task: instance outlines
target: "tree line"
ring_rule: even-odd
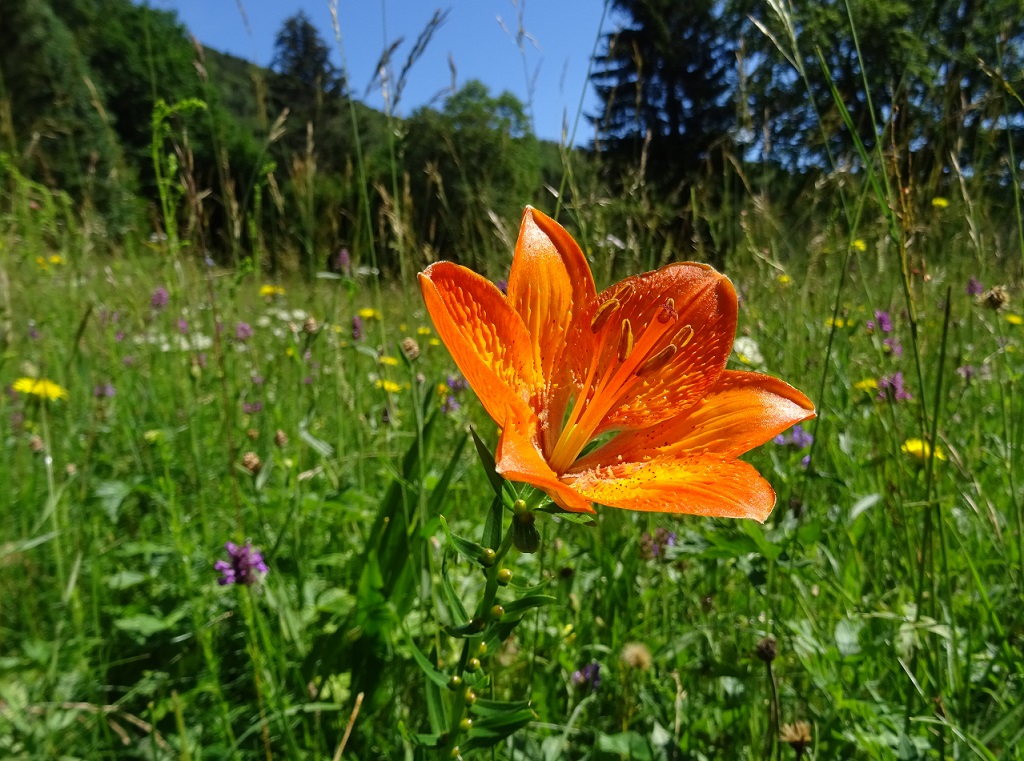
[[[207,256],[235,262],[254,256],[280,267],[289,256],[312,274],[342,245],[386,267],[445,256],[470,257],[509,237],[504,221],[515,219],[523,203],[558,188],[565,206],[635,186],[639,174],[647,193],[674,209],[674,222],[688,225],[687,193],[698,184],[713,198],[734,173],[746,173],[776,194],[799,193],[815,177],[838,170],[856,172],[864,151],[879,153],[904,183],[923,194],[945,193],[956,171],[1006,184],[1022,151],[1021,72],[1024,21],[1016,0],[937,0],[929,5],[891,0],[613,0],[611,23],[594,62],[593,83],[602,106],[591,118],[597,139],[585,149],[563,149],[532,136],[523,103],[510,93],[494,94],[474,80],[446,93],[437,107],[420,107],[403,119],[393,113],[407,75],[445,17],[439,12],[417,40],[385,50],[378,67],[392,95],[390,114],[360,104],[318,29],[301,12],[283,23],[269,69],[205,48],[192,38],[174,14],[121,0],[0,0],[0,150],[6,191],[12,190],[12,171],[62,193],[104,225],[112,241],[174,226],[185,230],[185,242]],[[561,182],[566,159],[574,166],[571,184]]]

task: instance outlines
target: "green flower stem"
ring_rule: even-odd
[[[502,561],[512,546],[514,533],[514,517],[513,517],[496,552],[495,561],[491,566],[485,567],[486,581],[485,588],[473,618],[477,621],[488,617],[497,595],[498,584],[498,574],[502,567]],[[462,731],[460,725],[466,713],[467,704],[464,698],[464,687],[460,687],[454,694],[451,719],[448,730],[448,738],[441,748],[441,758],[449,758],[457,743],[458,736]],[[463,678],[471,649],[480,639],[476,635],[465,638],[456,673],[459,677]]]

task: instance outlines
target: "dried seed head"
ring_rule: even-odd
[[[778,656],[778,644],[776,639],[772,636],[767,636],[759,641],[755,649],[755,653],[759,659],[767,663],[771,663]]]
[[[313,316],[308,316],[305,320],[303,324],[303,331],[309,334],[313,334],[317,332],[319,328],[318,324],[316,320]]]
[[[1009,300],[1009,295],[1005,286],[994,286],[981,296],[981,303],[990,309],[997,311],[1005,307]]]
[[[244,454],[242,458],[242,466],[253,475],[257,475],[262,470],[262,463],[256,452],[249,451]]]
[[[259,431],[254,428],[249,428],[246,433],[249,439],[254,440],[258,439],[259,435]]]
[[[649,649],[644,643],[638,642],[629,642],[623,648],[620,657],[623,664],[628,668],[643,671],[649,670],[653,662],[653,658]]]
[[[29,447],[32,452],[36,454],[42,453],[44,451],[45,447],[44,443],[41,437],[37,435],[33,435],[29,441]]]
[[[274,439],[274,443],[278,448],[282,448],[287,445],[288,441],[288,437],[282,429],[278,429],[275,434]]]
[[[791,724],[786,724],[781,727],[779,739],[793,748],[799,756],[812,742],[811,728],[808,722],[804,721],[798,721]]]
[[[420,348],[417,342],[412,337],[407,337],[401,341],[401,349],[403,353],[409,361],[414,361],[420,356]]]

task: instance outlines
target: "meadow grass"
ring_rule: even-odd
[[[0,746],[8,758],[332,758],[362,697],[342,757],[409,757],[429,726],[420,651],[444,669],[460,652],[440,628],[455,597],[471,603],[481,591],[482,576],[453,550],[439,519],[463,536],[478,539],[493,493],[465,432],[470,424],[491,447],[497,433],[468,391],[452,391],[446,381],[457,373],[413,290],[357,273],[278,282],[173,256],[164,241],[130,245],[113,257],[87,253],[96,242],[45,219],[48,205],[36,203],[6,217],[2,256],[9,330],[3,365],[4,491],[0,586],[3,595]],[[1015,277],[1016,260],[974,252],[963,200],[947,205],[926,203],[909,281],[922,374],[918,380],[900,262],[883,223],[849,237],[823,226],[795,240],[764,205],[746,208],[742,242],[725,257],[741,298],[739,340],[730,364],[783,376],[812,395],[821,417],[749,456],[778,491],[778,506],[766,525],[600,510],[594,527],[542,519],[540,553],[509,556],[508,564],[527,587],[541,584],[555,602],[527,615],[513,637],[482,657],[492,699],[529,700],[532,722],[498,745],[499,758],[756,758],[795,752],[777,740],[782,725],[809,722],[808,758],[1021,757],[1021,620],[1020,382],[1024,333],[1015,293],[1004,308],[966,292],[971,276],[990,287]],[[269,572],[253,586],[217,584],[226,541],[261,549]],[[50,379],[68,398],[45,400],[12,387],[22,377]],[[907,443],[932,438],[937,441],[934,459]],[[392,519],[407,529],[396,546],[385,529]],[[778,657],[763,660],[766,636],[777,639]],[[597,210],[588,219],[577,226],[602,229]],[[1013,235],[993,227],[993,243]]]

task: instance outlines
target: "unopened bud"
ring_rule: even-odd
[[[492,619],[498,620],[502,618],[505,612],[504,607],[497,604],[492,607],[490,611],[490,615]]]
[[[759,641],[755,649],[755,653],[757,657],[766,663],[771,663],[778,656],[778,643],[774,636],[767,636]]]
[[[468,671],[473,672],[477,671],[481,667],[481,663],[479,659],[475,657],[470,657],[467,661],[466,667]]]
[[[406,337],[401,343],[401,350],[409,361],[414,361],[420,356],[420,348],[417,342],[412,337]]]
[[[480,557],[480,563],[486,567],[494,565],[496,558],[496,552],[491,548],[484,548]]]
[[[507,586],[513,577],[513,571],[507,568],[503,568],[498,571],[497,578],[498,585]]]

